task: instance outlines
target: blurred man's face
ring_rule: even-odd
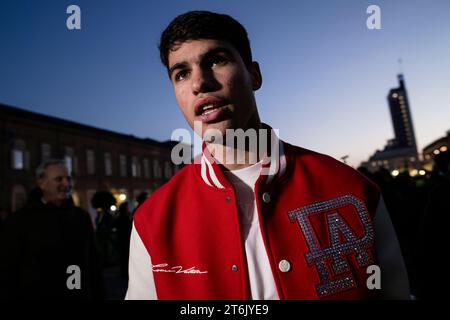
[[[249,70],[245,65],[240,55],[232,45],[225,41],[210,39],[200,39],[187,41],[173,47],[169,53],[168,60],[169,73],[173,86],[177,102],[189,124],[193,129],[194,121],[201,121],[203,134],[206,129],[219,129],[223,136],[226,129],[246,129],[259,126],[259,120],[253,91],[258,89],[261,84],[261,77],[258,65],[254,63]]]
[[[60,205],[69,198],[72,188],[72,181],[71,177],[68,172],[67,168],[63,165],[58,164],[54,164],[47,167],[43,178],[39,180],[38,184],[43,193],[43,197],[46,202],[50,202],[56,205]]]

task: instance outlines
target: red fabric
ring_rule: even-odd
[[[189,164],[166,184],[159,189],[140,207],[134,219],[136,229],[151,257],[153,265],[167,263],[168,267],[181,266],[184,270],[194,267],[198,270],[208,272],[204,274],[193,274],[153,272],[158,299],[248,299],[250,295],[244,246],[240,231],[235,191],[219,170],[214,170],[225,189],[208,186],[201,178],[199,164]],[[366,288],[366,268],[358,265],[354,253],[347,256],[352,275],[356,282],[356,287],[320,298],[315,287],[320,281],[319,274],[315,265],[308,265],[305,256],[310,250],[299,224],[289,218],[288,212],[292,210],[345,195],[353,195],[364,203],[372,221],[380,197],[378,188],[355,170],[330,157],[284,143],[287,167],[283,176],[274,178],[269,185],[264,183],[264,178],[260,177],[255,188],[261,228],[280,299],[360,299],[373,297],[372,292]],[[330,242],[326,218],[327,211],[312,215],[310,220],[321,246],[330,247]],[[353,207],[347,206],[337,210],[357,237],[363,236],[364,229]],[[284,259],[292,264],[289,272],[281,272],[277,264]],[[270,192],[270,204],[260,200],[264,192]],[[237,272],[232,271],[233,264],[239,268]],[[369,249],[374,256],[374,245]]]

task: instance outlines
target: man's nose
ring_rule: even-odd
[[[197,68],[197,69],[193,71],[192,80],[192,90],[195,95],[201,93],[213,91],[216,83],[217,81],[215,80],[211,70],[206,70],[203,68]]]
[[[71,185],[71,179],[69,178],[63,178],[61,182],[62,182],[62,184],[66,187],[70,187]]]

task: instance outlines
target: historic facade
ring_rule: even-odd
[[[99,190],[110,190],[120,203],[127,200],[135,200],[138,195],[143,192],[150,194],[172,176],[180,168],[172,164],[170,156],[174,141],[160,142],[150,139],[143,139],[48,116],[0,104],[0,209],[8,213],[17,210],[25,203],[28,192],[35,186],[35,170],[42,161],[49,158],[61,158],[66,160],[74,178],[74,189],[73,196],[75,203],[95,215],[90,203],[93,194]]]
[[[434,158],[441,153],[446,152],[448,152],[450,147],[450,130],[446,131],[446,136],[444,136],[432,142],[425,147],[423,149],[423,166],[426,170],[431,171],[432,171]]]

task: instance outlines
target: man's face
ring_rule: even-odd
[[[203,134],[208,129],[217,129],[224,135],[226,129],[236,129],[241,128],[245,130],[260,125],[253,91],[258,89],[261,84],[261,77],[258,65],[254,62],[248,70],[240,55],[232,45],[225,41],[210,39],[188,40],[173,47],[168,56],[169,75],[172,82],[177,102],[190,126],[194,128],[194,121],[201,121]]]
[[[40,179],[38,183],[43,193],[43,197],[46,202],[50,202],[54,204],[59,205],[64,201],[69,198],[72,188],[72,181],[71,176],[69,176],[67,168],[63,165],[57,164],[47,166],[44,177]]]

